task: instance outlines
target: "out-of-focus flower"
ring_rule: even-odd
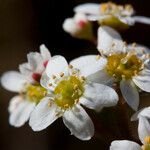
[[[129,46],[124,43],[120,38],[120,36],[115,30],[111,28],[106,26],[102,26],[99,30],[100,34],[98,47],[102,55],[103,56],[99,56],[99,57],[103,64],[105,64],[102,69],[102,67],[96,70],[94,70],[95,72],[90,76],[88,76],[88,79],[94,82],[106,84],[111,85],[116,84],[120,86],[120,89],[125,100],[128,104],[131,107],[135,110],[139,109],[138,108],[139,102],[139,97],[138,88],[139,88],[144,91],[149,92],[150,92],[150,71],[148,68],[149,54],[145,53],[145,51],[142,52],[144,53],[139,53],[139,50],[137,51],[131,48],[129,50]],[[77,59],[80,63],[80,59],[85,60],[89,59],[88,56],[84,56]],[[82,64],[79,64],[79,67],[82,67]],[[88,64],[86,67],[88,68]]]
[[[132,6],[128,4],[123,6],[124,5],[118,5],[114,3],[110,2],[107,2],[105,3],[98,4],[94,3],[88,3],[82,4],[78,6],[75,7],[74,10],[77,13],[81,13],[85,14],[90,21],[97,21],[101,24],[99,25],[107,25],[118,29],[119,28],[123,29],[129,27],[127,26],[133,25],[137,22],[148,24],[150,24],[150,19],[142,16],[133,16],[134,12],[134,10]]]
[[[19,65],[19,69],[22,75],[24,75],[27,80],[29,80],[29,82],[36,83],[34,82],[39,82],[42,74],[45,69],[46,66],[48,62],[51,57],[51,55],[49,51],[45,46],[45,45],[42,44],[40,47],[40,53],[36,52],[30,52],[27,56],[28,62],[26,63],[22,63],[24,64]]]
[[[72,18],[68,18],[64,21],[63,26],[64,31],[65,31],[72,35],[72,36],[80,39],[93,40],[93,33],[92,24],[86,17],[86,15],[78,13]]]
[[[33,52],[35,53],[32,52],[27,55],[28,59],[28,63],[25,63],[19,66],[20,68],[20,72],[14,71],[9,71],[3,74],[1,78],[1,83],[3,87],[7,90],[14,92],[19,93],[18,95],[13,97],[10,101],[8,110],[10,114],[9,121],[10,124],[16,127],[19,127],[23,125],[29,119],[30,115],[34,108],[40,101],[45,95],[48,92],[40,85],[39,81],[42,73],[45,69],[47,62],[50,58],[50,54],[46,47],[42,44],[40,48],[41,53]]]
[[[149,150],[150,148],[150,124],[148,119],[150,119],[150,107],[147,107],[143,109],[138,112],[137,112],[132,116],[131,120],[134,121],[132,120],[137,120],[138,118],[139,122],[138,127],[138,132],[139,138],[141,142],[143,145],[141,146],[138,144],[134,142],[126,140],[114,141],[111,143],[110,150],[127,150],[125,149],[134,150]]]
[[[44,98],[37,106],[32,113],[30,119],[29,123],[34,131],[39,131],[44,129],[54,122],[57,118],[62,117],[63,121],[66,126],[70,130],[73,135],[82,140],[89,140],[93,136],[94,132],[94,127],[92,122],[90,118],[81,105],[83,105],[87,107],[98,111],[105,107],[113,106],[117,104],[118,100],[118,96],[116,92],[111,88],[105,85],[100,84],[91,82],[87,82],[86,77],[92,72],[103,65],[100,60],[97,62],[94,56],[88,56],[91,57],[90,62],[85,62],[81,61],[80,63],[86,65],[86,63],[94,62],[96,61],[98,65],[94,66],[92,65],[87,68],[82,70],[78,70],[72,65],[68,65],[68,64],[64,57],[60,56],[54,56],[49,62],[46,68],[46,70],[41,79],[41,85],[46,88],[49,92],[48,96]]]

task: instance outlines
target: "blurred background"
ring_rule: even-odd
[[[17,70],[19,64],[26,61],[26,54],[31,51],[39,51],[39,45],[43,43],[47,46],[53,55],[60,54],[64,56],[69,60],[84,54],[97,53],[95,46],[93,44],[86,41],[72,38],[69,34],[65,33],[62,29],[62,24],[65,18],[73,16],[73,7],[80,3],[91,2],[96,2],[100,3],[105,1],[103,0],[90,0],[92,1],[84,0],[0,0],[0,76],[4,72],[8,70]],[[57,121],[45,130],[37,133],[33,132],[27,124],[20,128],[15,128],[10,126],[8,122],[8,117],[9,115],[7,109],[10,98],[15,94],[4,90],[0,86],[0,150],[56,150],[60,149],[65,150],[74,150],[78,149],[95,150],[101,149],[102,150],[108,150],[108,146],[104,141],[102,142],[94,138],[92,140],[85,142],[79,140],[73,136],[71,136],[69,131],[63,124],[61,119]],[[122,34],[124,39],[128,42],[137,42],[150,47],[150,26],[141,24],[137,24]],[[121,4],[127,3],[131,3],[135,9],[137,15],[141,15],[145,16],[150,17],[150,0],[112,0],[115,2]]]

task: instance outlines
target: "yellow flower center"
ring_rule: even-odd
[[[33,85],[29,84],[31,85],[27,85],[26,94],[27,99],[32,102],[35,102],[37,105],[43,97],[44,97],[47,92],[46,89],[39,85]]]
[[[116,3],[109,2],[105,2],[107,3],[102,3],[100,8],[100,12],[103,14],[105,14],[112,15],[118,13],[116,14],[121,14],[123,10],[124,12],[125,10],[128,11],[133,11],[133,7],[132,6],[128,4],[124,6],[115,4]]]
[[[150,136],[146,136],[148,137],[145,137],[144,142],[146,143],[142,146],[142,150],[150,150]]]
[[[55,103],[60,107],[63,109],[65,109],[72,108],[79,100],[79,99],[83,94],[84,90],[84,86],[83,86],[84,84],[81,79],[80,79],[75,76],[71,76],[67,79],[63,80],[59,82],[57,86],[56,86],[54,91],[55,97]]]
[[[142,62],[136,55],[132,53],[127,53],[129,54],[113,54],[106,59],[108,60],[105,70],[106,68],[107,73],[111,76],[115,77],[116,79],[120,81],[121,80],[123,79],[121,78],[130,79],[134,76],[138,74],[142,67]]]

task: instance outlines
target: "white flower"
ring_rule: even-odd
[[[36,52],[30,52],[27,56],[28,62],[21,64],[19,67],[20,72],[25,76],[28,81],[29,79],[29,82],[39,82],[42,74],[45,69],[45,68],[47,64],[47,63],[51,57],[51,55],[49,51],[45,46],[46,45],[41,45],[40,48],[40,53]]]
[[[126,27],[129,25],[133,25],[137,22],[141,23],[150,24],[150,19],[146,17],[140,16],[133,16],[134,12],[134,10],[132,6],[130,5],[118,5],[114,3],[110,2],[108,2],[99,4],[93,3],[88,3],[82,4],[78,6],[75,7],[74,10],[77,13],[82,13],[88,16],[87,17],[87,18],[92,21],[96,21],[97,20],[102,25],[107,25],[111,26],[116,27],[116,26],[120,28],[121,27]],[[117,26],[118,24],[122,26]]]
[[[109,85],[113,85],[114,83],[120,86],[120,89],[125,100],[128,104],[130,106],[135,110],[139,109],[138,108],[139,102],[139,95],[137,87],[144,91],[149,92],[150,92],[150,71],[148,68],[149,54],[144,54],[139,52],[139,50],[136,51],[135,48],[130,48],[122,41],[120,36],[115,30],[111,28],[106,26],[102,26],[99,30],[99,37],[98,48],[102,55],[102,57],[99,56],[101,61],[104,65],[103,65],[95,70],[94,71],[92,75],[88,76],[88,79],[94,82],[101,83]],[[80,63],[80,59],[85,60],[89,59],[88,61],[90,62],[90,58],[86,57],[88,56],[84,56],[81,58],[76,59],[76,65],[78,60],[78,67],[80,68],[84,68],[84,66]],[[87,63],[86,68],[88,68],[88,64]],[[95,65],[96,67],[96,64],[92,64],[93,66]]]
[[[49,92],[48,96],[43,99],[36,107],[31,115],[29,123],[34,131],[39,131],[44,129],[54,122],[57,118],[62,117],[64,123],[70,130],[73,135],[82,140],[89,140],[93,136],[94,132],[94,127],[92,122],[90,118],[85,111],[81,105],[83,105],[91,109],[99,110],[105,107],[113,106],[117,104],[118,100],[118,96],[115,91],[111,88],[105,85],[100,84],[91,82],[87,82],[86,77],[95,69],[99,66],[103,65],[101,61],[97,61],[97,66],[91,66],[87,68],[82,68],[81,71],[76,69],[73,65],[68,65],[68,64],[64,57],[60,56],[54,56],[49,62],[46,68],[46,70],[41,79],[41,85],[45,87]],[[92,62],[96,61],[94,56],[88,56],[91,57],[90,61]],[[86,62],[81,61],[80,63],[85,65],[90,62]]]
[[[28,59],[28,63],[23,63],[25,64],[20,65],[20,69],[21,73],[16,71],[9,71],[3,74],[1,78],[1,83],[3,87],[7,90],[18,93],[18,95],[14,96],[10,101],[8,110],[10,114],[9,121],[10,124],[16,127],[19,127],[23,125],[29,118],[31,113],[35,107],[45,95],[47,91],[42,87],[40,85],[38,82],[40,80],[42,72],[45,70],[46,64],[50,57],[50,53],[49,52],[44,45],[41,45],[40,49],[41,53],[32,52],[27,55]]]
[[[141,146],[138,144],[134,142],[125,140],[118,141],[114,141],[111,143],[110,150],[127,150],[125,149],[132,150],[149,150],[150,148],[150,124],[148,119],[150,119],[150,107],[146,107],[148,108],[145,108],[141,110],[137,113],[136,113],[132,116],[132,120],[140,119],[139,120],[138,128],[138,132],[139,138],[140,140],[143,145]]]
[[[91,21],[90,23],[84,14],[77,13],[73,18],[68,18],[64,21],[63,26],[64,31],[68,32],[70,34],[74,37],[82,39],[92,40],[93,38],[93,33]]]

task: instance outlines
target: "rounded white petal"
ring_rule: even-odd
[[[141,75],[139,75],[133,78],[134,83],[141,89],[144,91],[149,92],[150,92],[150,70],[145,71],[147,70],[143,70],[143,72],[141,72]]]
[[[85,98],[81,98],[80,103],[81,103],[87,107],[91,109],[94,109],[98,111],[102,109],[104,107],[108,107],[115,106],[117,103],[119,98],[118,97],[117,92],[116,94],[115,90],[108,86],[100,84],[94,83],[90,83],[92,84],[87,84],[85,87],[85,91],[83,97]]]
[[[42,73],[44,74],[42,74],[40,82],[41,86],[42,86],[47,89],[49,89],[48,84],[50,78],[49,78],[45,72]]]
[[[34,131],[40,131],[46,128],[56,120],[59,116],[57,114],[57,110],[58,108],[54,102],[50,100],[50,97],[45,97],[35,108],[30,117],[29,124]]]
[[[138,144],[134,142],[126,140],[119,140],[121,141],[117,140],[115,141],[114,141],[111,143],[110,150],[141,150],[141,146]]]
[[[94,14],[95,15],[100,14],[100,4],[92,3],[87,3],[79,5],[74,8],[74,12],[78,13],[89,14]]]
[[[142,116],[140,116],[139,119],[138,131],[139,137],[142,143],[144,144],[144,139],[148,136],[150,136],[150,124],[148,120],[146,120],[148,119]]]
[[[35,107],[35,103],[32,103],[26,100],[22,100],[22,102],[20,102],[17,106],[15,110],[10,113],[9,122],[12,126],[19,127],[23,125],[27,122],[29,118],[31,113]]]
[[[101,70],[97,72],[88,76],[87,79],[92,82],[99,83],[107,85],[112,86],[113,82],[114,84],[114,79],[108,75],[105,71],[106,70]]]
[[[41,46],[40,44],[40,52],[42,56],[42,58],[45,60],[43,61],[48,61],[51,57],[50,51],[48,49],[43,43]]]
[[[150,18],[142,16],[134,16],[132,17],[135,22],[146,24],[150,25]]]
[[[64,73],[64,75],[68,75],[68,64],[66,60],[63,56],[56,56],[52,57],[50,61],[48,63],[46,69],[46,73],[49,78],[51,78],[53,75],[58,76],[61,74],[59,73]]]
[[[142,110],[139,114],[139,115],[150,119],[150,107],[147,107],[143,109]]]
[[[75,22],[74,18],[69,18],[65,19],[65,20],[63,24],[63,28],[65,32],[70,33],[73,37],[79,30],[79,28]]]
[[[24,63],[20,65],[19,66],[19,70],[24,77],[25,77],[27,81],[32,82],[30,83],[34,82],[33,78],[32,77],[33,71],[32,73],[31,67],[28,63]]]
[[[16,71],[9,71],[5,73],[4,73],[1,78],[1,84],[3,87],[4,88],[7,90],[14,92],[19,92],[23,89],[24,85],[26,82],[25,78],[18,72]]]
[[[11,113],[15,111],[18,106],[22,101],[23,100],[22,96],[18,95],[15,96],[10,100],[8,109],[9,113]]]
[[[137,111],[139,104],[139,94],[137,89],[132,81],[130,81],[122,80],[120,83],[120,88],[123,96],[125,100],[130,107],[136,111]]]
[[[101,26],[98,30],[98,45],[97,47],[100,52],[101,53],[105,55],[109,55],[111,53],[122,53],[123,51],[123,54],[126,50],[125,51],[125,46],[119,33],[112,28],[107,26]]]
[[[41,54],[36,52],[31,52],[28,54],[27,55],[28,62],[30,66],[32,71],[38,73],[40,73],[44,70],[43,61]]]
[[[87,56],[82,56],[71,61],[70,63],[74,68],[79,70],[80,71],[79,73],[83,76],[88,77],[88,76],[93,74],[97,72],[98,71],[103,69],[107,62],[107,59],[101,57],[100,59],[96,59],[96,55],[85,55]]]
[[[73,135],[82,140],[90,140],[91,138],[94,134],[94,126],[92,121],[88,115],[85,111],[81,106],[77,105],[77,106],[71,109],[72,110],[65,111],[64,115],[63,116],[63,121],[64,123],[71,132]]]

